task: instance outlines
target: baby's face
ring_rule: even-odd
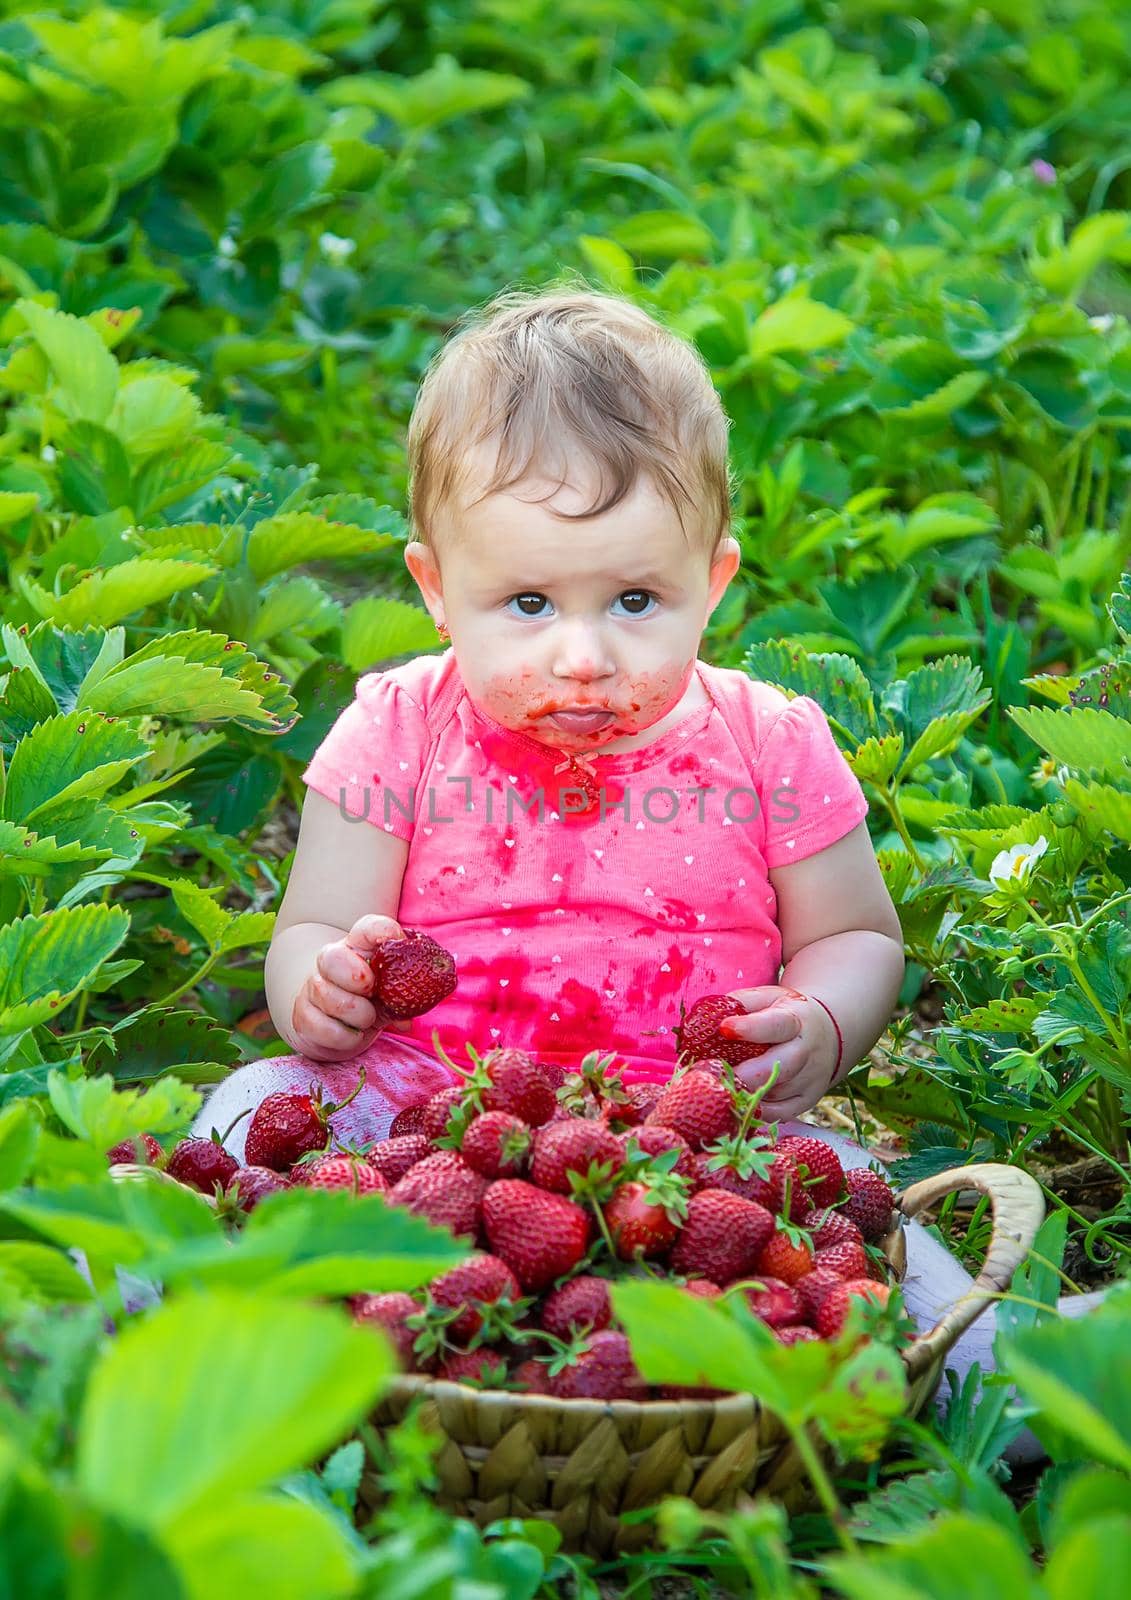
[[[702,543],[690,549],[674,508],[642,478],[623,502],[599,516],[565,521],[552,512],[579,510],[595,498],[590,489],[561,488],[550,502],[536,503],[527,497],[548,492],[550,483],[533,480],[469,506],[446,509],[437,530],[439,566],[428,547],[415,541],[406,548],[406,560],[435,619],[447,622],[462,678],[473,703],[494,720],[561,750],[586,751],[641,733],[677,707],[690,683],[705,625],[740,561],[736,540],[725,539],[711,566]],[[607,713],[591,728],[554,721],[555,712],[589,707]]]

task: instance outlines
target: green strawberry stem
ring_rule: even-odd
[[[366,1068],[363,1062],[359,1068],[358,1082],[348,1096],[340,1102],[336,1103],[330,1102],[325,1108],[325,1115],[327,1119],[346,1107],[358,1096],[366,1081]],[[315,1091],[312,1086],[312,1098],[315,1098]]]
[[[788,1431],[831,1524],[838,1541],[848,1555],[859,1555],[859,1548],[844,1522],[842,1509],[804,1423],[796,1425],[783,1416],[782,1420]]]
[[[222,1134],[218,1134],[214,1126],[211,1135],[212,1139],[221,1146],[225,1145],[228,1137],[243,1118],[251,1114],[252,1108],[249,1107],[235,1117]]]
[[[618,1259],[616,1248],[613,1241],[602,1209],[594,1197],[588,1196],[589,1203],[594,1213],[599,1230],[611,1257],[614,1261]]]

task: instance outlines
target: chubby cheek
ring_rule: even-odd
[[[694,674],[695,658],[682,665],[668,665],[650,671],[624,672],[589,686],[583,697],[615,712],[615,718],[599,731],[589,734],[570,734],[548,722],[545,714],[570,697],[568,686],[553,684],[529,667],[496,673],[479,681],[476,698],[486,714],[503,725],[532,734],[553,745],[599,749],[601,744],[647,729],[671,711],[680,702]]]

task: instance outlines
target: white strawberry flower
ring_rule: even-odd
[[[1041,834],[1033,844],[1020,843],[996,854],[989,870],[990,879],[999,886],[1006,887],[1013,883],[1026,883],[1034,869],[1036,863],[1048,848],[1048,840]]]
[[[324,257],[333,265],[344,265],[357,248],[355,240],[326,231],[319,236],[319,248]]]

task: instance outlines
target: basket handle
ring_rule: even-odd
[[[1044,1196],[1038,1183],[1021,1169],[1002,1163],[984,1163],[948,1170],[914,1184],[897,1194],[894,1201],[902,1216],[910,1219],[948,1194],[972,1188],[989,1197],[992,1209],[992,1235],[983,1265],[970,1289],[943,1314],[931,1329],[914,1340],[903,1352],[908,1377],[913,1380],[928,1369],[937,1356],[944,1354],[992,1301],[1007,1289],[1015,1272],[1025,1259],[1045,1215]]]

